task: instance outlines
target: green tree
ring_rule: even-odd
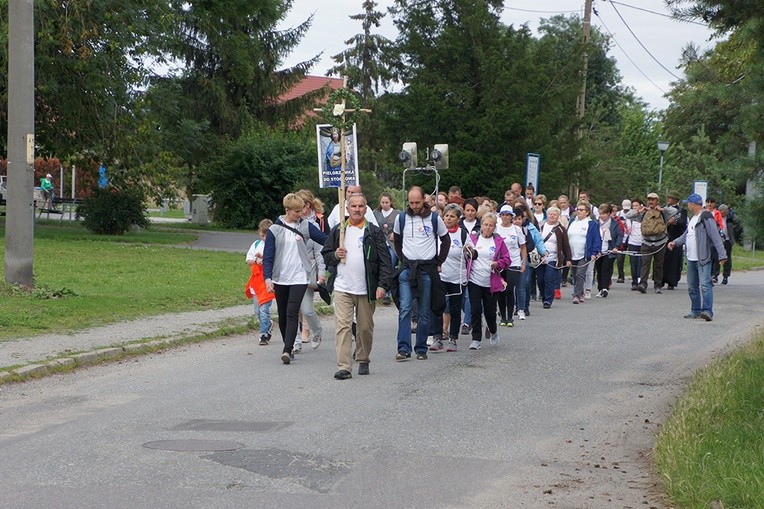
[[[579,123],[575,113],[576,98],[581,86],[580,65],[583,48],[581,19],[574,17],[554,17],[541,24],[541,38],[535,39],[525,25],[518,28],[503,25],[499,18],[502,2],[451,0],[428,2],[398,0],[391,11],[400,33],[395,45],[402,63],[398,74],[404,86],[402,92],[381,97],[376,110],[384,115],[382,133],[393,154],[397,154],[401,141],[417,141],[426,147],[441,142],[449,143],[452,157],[447,183],[460,185],[465,193],[501,196],[512,182],[524,180],[526,153],[535,151],[542,155],[541,189],[553,194],[566,190],[572,176],[594,165],[592,160],[579,157],[576,129]],[[589,55],[588,81],[595,84],[589,88],[587,101],[591,108],[586,120],[589,133],[600,124],[617,121],[622,100],[631,95],[621,87],[614,60],[608,56],[608,39],[594,29]]]
[[[283,212],[282,199],[285,194],[298,188],[299,182],[305,182],[307,176],[315,173],[315,148],[310,145],[305,138],[297,134],[280,134],[267,130],[244,135],[226,146],[220,157],[208,164],[204,173],[214,206],[214,220],[227,227],[255,229],[262,218],[274,218]]]
[[[235,139],[248,127],[258,122],[273,126],[290,124],[326,92],[321,90],[284,102],[279,98],[302,79],[321,55],[289,68],[280,69],[284,59],[297,45],[310,26],[312,18],[291,29],[277,30],[276,26],[285,17],[292,5],[292,0],[265,0],[254,2],[247,0],[198,1],[173,0],[171,4],[179,18],[171,55],[183,61],[187,69],[178,77],[184,100],[181,104],[181,117],[200,123],[208,123],[211,131],[220,136],[228,136]]]
[[[119,139],[134,127],[130,119],[136,91],[146,84],[151,59],[161,59],[167,44],[166,36],[172,23],[172,14],[167,3],[156,0],[134,0],[94,2],[87,0],[35,1],[35,73],[36,141],[39,153],[63,157],[82,152],[102,155],[111,154]],[[7,69],[7,26],[8,0],[0,0],[0,68]],[[0,123],[7,124],[7,83],[4,78],[0,83]],[[5,145],[6,127],[0,124],[0,141]]]
[[[373,28],[379,28],[381,19],[386,15],[376,10],[377,2],[373,0],[365,0],[362,5],[364,13],[348,16],[353,20],[362,21],[363,32],[345,41],[349,48],[331,58],[337,63],[326,75],[344,75],[348,77],[348,86],[358,91],[367,102],[379,93],[379,86],[385,87],[390,84],[393,79],[394,53],[391,41],[383,36],[372,32]]]

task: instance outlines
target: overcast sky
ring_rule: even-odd
[[[670,72],[682,76],[676,68],[686,43],[692,42],[704,50],[713,47],[715,41],[710,41],[711,32],[704,26],[677,21],[645,10],[669,14],[662,0],[619,0],[614,3],[603,0],[594,0],[594,8],[599,15],[592,15],[592,23],[606,33],[611,32],[616,40],[610,55],[616,58],[625,85],[632,87],[654,109],[664,109],[668,103],[662,95],[670,90],[670,82],[677,80]],[[332,0],[320,3],[313,0],[294,0],[294,6],[280,28],[294,26],[314,15],[312,26],[300,45],[284,62],[287,66],[306,60],[323,51],[322,60],[310,73],[323,76],[333,63],[330,57],[345,49],[344,41],[363,30],[359,21],[350,20],[348,16],[362,12],[362,0]],[[518,26],[526,22],[535,33],[540,19],[550,17],[557,13],[583,13],[584,0],[506,0],[502,20],[507,24]],[[397,34],[388,13],[379,32],[393,40]],[[385,11],[393,0],[378,0],[379,10]],[[642,48],[637,37],[649,52]],[[627,24],[636,36],[632,35]],[[625,21],[619,17],[618,11]]]

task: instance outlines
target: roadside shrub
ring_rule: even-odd
[[[255,229],[262,218],[274,218],[283,213],[282,200],[284,195],[297,189],[297,182],[306,175],[315,174],[316,158],[315,146],[295,135],[268,133],[258,133],[242,137],[226,146],[221,157],[207,166],[206,173],[214,207],[214,220],[225,227]]]
[[[144,193],[138,187],[123,189],[110,187],[102,189],[96,189],[78,208],[77,215],[84,219],[84,226],[93,233],[101,235],[121,235],[127,232],[132,226],[147,227],[149,222],[145,212],[144,203]]]

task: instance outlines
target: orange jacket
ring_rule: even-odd
[[[256,294],[258,302],[258,305],[262,305],[275,299],[275,294],[267,292],[264,278],[262,265],[254,264],[249,267],[251,267],[251,276],[245,287],[245,294],[248,299],[252,299]]]

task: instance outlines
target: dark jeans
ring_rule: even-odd
[[[284,285],[274,284],[274,290],[278,311],[279,329],[284,342],[283,352],[287,353],[291,353],[294,346],[298,328],[300,306],[307,288],[307,284],[299,285]]]
[[[733,244],[730,240],[725,240],[724,245],[727,259],[725,264],[723,267],[723,277],[727,278],[731,275],[732,265],[732,257],[731,259]]]
[[[598,290],[609,289],[613,271],[613,266],[615,259],[607,255],[601,255],[595,262],[595,269],[597,276],[597,286]]]
[[[447,307],[450,318],[448,337],[450,339],[458,339],[460,330],[462,302],[468,287],[462,287],[457,283],[442,282],[447,300]],[[445,336],[443,329],[443,315],[435,317],[436,330],[435,328],[435,334],[439,334]]]
[[[639,282],[639,278],[641,270],[642,258],[638,256],[630,255],[630,267],[632,278],[632,286],[636,286]],[[628,251],[636,253],[640,253],[642,247],[638,245],[633,245],[629,244],[627,247]]]
[[[554,294],[556,289],[559,288],[561,276],[561,271],[557,269],[558,260],[549,263],[541,264],[537,269],[537,274],[540,286],[544,289],[542,297],[543,303],[551,306],[554,301]]]
[[[498,295],[499,312],[501,316],[502,322],[512,321],[515,307],[515,290],[521,279],[520,267],[512,267],[502,272],[502,277],[507,283],[506,289]]]
[[[496,307],[497,295],[490,292],[490,288],[479,286],[472,282],[468,282],[468,290],[470,295],[472,328],[472,339],[475,341],[481,341],[482,335],[482,325],[481,310],[485,317],[487,325],[491,333],[497,333]]]
[[[618,254],[616,259],[617,261],[617,265],[618,279],[620,280],[624,280],[625,278],[625,259],[626,255],[622,254]]]
[[[728,240],[724,240],[723,242],[725,249],[727,260],[723,268],[723,277],[729,277],[731,273],[731,261],[732,243]],[[711,249],[712,261],[712,276],[717,278],[722,270],[718,257],[716,250],[713,248]]]

